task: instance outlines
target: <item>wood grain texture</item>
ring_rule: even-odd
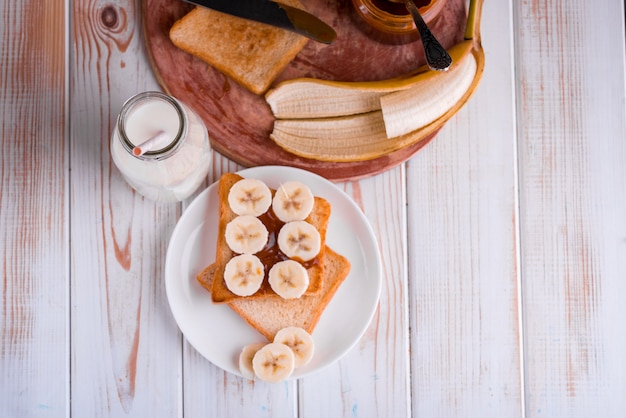
[[[485,2],[482,23],[486,65],[483,80],[474,97],[441,132],[438,138],[407,164],[409,279],[410,298],[412,402],[414,417],[523,417],[522,363],[521,358],[519,279],[517,261],[517,221],[515,156],[515,98],[513,92],[512,32],[506,18],[511,16],[511,2]]]
[[[143,54],[139,12],[135,2],[80,1],[72,3],[73,28],[71,72],[73,80],[70,99],[71,113],[71,245],[71,301],[72,415],[97,417],[150,416],[176,416],[182,413],[182,339],[168,307],[163,281],[163,271],[168,239],[180,214],[180,205],[156,204],[133,192],[110,160],[109,141],[116,116],[124,100],[137,92],[158,88]]]
[[[185,417],[205,417],[209,416],[222,417],[238,416],[273,417],[298,417],[296,409],[298,402],[297,381],[292,381],[275,384],[260,382],[254,382],[235,376],[220,369],[203,358],[187,343],[185,354],[186,360],[184,402]]]
[[[0,107],[2,114],[0,133],[0,250],[2,277],[0,291],[0,416],[62,417],[67,415],[69,389],[68,381],[69,361],[67,347],[69,336],[68,320],[69,286],[67,261],[69,250],[67,231],[68,221],[68,163],[66,151],[65,90],[65,64],[66,60],[64,7],[63,2],[3,1],[0,14]]]
[[[519,35],[516,53],[520,77],[519,131],[521,252],[522,261],[526,366],[526,402],[529,417],[554,416],[584,417],[591,416],[622,417],[626,406],[626,362],[623,355],[626,350],[626,328],[622,319],[625,313],[626,275],[626,192],[625,147],[626,129],[624,96],[624,3],[620,1],[607,2],[591,7],[586,2],[576,1],[565,4],[536,1],[522,1],[515,9]]]
[[[626,408],[626,330],[624,325],[626,284],[626,85],[624,3],[618,0],[590,5],[586,2],[486,1],[481,31],[486,55],[485,75],[476,94],[429,146],[406,163],[369,179],[338,184],[356,201],[375,228],[386,274],[379,308],[366,334],[342,360],[301,381],[272,385],[244,381],[213,366],[185,341],[170,313],[163,282],[165,254],[171,232],[187,204],[154,204],[131,191],[109,158],[109,140],[114,120],[124,100],[140,90],[157,89],[142,35],[140,2],[89,0],[46,2],[0,0],[0,109],[0,244],[2,275],[0,314],[0,417],[196,417],[219,416],[288,417],[342,416],[347,417],[622,417]],[[205,186],[240,166],[216,152]]]

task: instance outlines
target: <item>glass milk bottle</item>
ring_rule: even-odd
[[[206,176],[210,167],[211,151],[207,130],[199,116],[184,104],[172,97],[159,92],[142,92],[128,99],[121,109],[111,141],[111,153],[114,162],[128,183],[139,193],[152,200],[170,202],[182,201],[191,195],[200,185]]]

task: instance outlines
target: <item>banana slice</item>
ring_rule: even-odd
[[[269,343],[257,351],[253,358],[252,363],[255,374],[259,379],[272,383],[278,383],[288,378],[293,372],[295,365],[295,356],[293,351],[287,345],[276,343]]]
[[[280,250],[288,257],[292,259],[298,259],[302,261],[308,261],[317,256],[321,248],[321,239],[319,231],[311,224],[305,221],[295,221],[287,223],[280,229],[277,240]]]
[[[297,181],[290,181],[282,184],[276,191],[272,204],[272,208],[275,214],[281,221],[286,222],[297,221],[306,219],[314,208],[314,196],[309,187],[302,183]]]
[[[253,381],[255,374],[252,363],[253,358],[257,351],[266,345],[266,343],[253,343],[245,346],[242,350],[239,357],[239,369],[241,373],[244,377]]]
[[[232,251],[238,254],[254,254],[262,250],[268,241],[269,233],[265,225],[256,217],[249,215],[243,215],[235,218],[227,224],[225,231],[225,237],[227,244]]]
[[[305,330],[302,328],[293,326],[281,329],[276,335],[273,342],[283,344],[289,347],[293,351],[295,359],[295,368],[306,366],[311,360],[314,354],[315,348],[314,341],[311,335]]]
[[[232,211],[238,215],[249,215],[257,217],[266,212],[272,204],[272,195],[270,189],[263,181],[256,179],[242,179],[234,184],[229,191],[228,198],[229,205]]]
[[[264,266],[258,257],[251,254],[243,254],[232,258],[226,265],[224,272],[224,278],[227,288],[233,293],[239,296],[250,296],[259,290],[264,278]]]
[[[268,276],[269,283],[273,291],[284,299],[296,299],[301,297],[305,292],[309,285],[309,277],[306,268],[301,264],[294,260],[286,260],[274,264],[270,270]]]

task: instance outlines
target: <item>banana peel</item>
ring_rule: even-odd
[[[275,115],[276,119],[270,138],[285,150],[298,156],[321,161],[346,162],[364,161],[377,158],[414,144],[430,137],[467,103],[480,83],[484,69],[485,59],[480,37],[480,19],[483,0],[470,0],[467,23],[464,41],[450,48],[449,52],[454,60],[448,74],[421,67],[412,73],[389,80],[366,82],[341,82],[302,78],[286,81],[267,93],[266,98]]]
[[[407,90],[427,85],[440,78],[447,78],[448,72],[442,73],[430,70],[425,64],[412,74],[386,80],[365,82],[343,82],[306,78],[301,78],[285,81],[269,91],[265,97],[275,117],[279,119],[305,119],[352,115],[381,109],[380,99],[390,93]],[[473,43],[465,41],[452,47],[449,53],[455,61],[463,58],[469,53]],[[454,66],[449,70],[454,70]]]

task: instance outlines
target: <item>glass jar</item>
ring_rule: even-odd
[[[121,110],[111,140],[111,154],[114,162],[130,186],[143,196],[156,201],[173,202],[185,200],[198,188],[207,175],[211,161],[211,149],[207,130],[203,122],[197,114],[183,103],[172,97],[159,92],[150,91],[137,94],[126,101]]]
[[[412,17],[403,3],[396,3],[389,0],[351,0],[356,13],[365,24],[361,26],[365,33],[379,41],[394,44],[399,44],[412,42],[418,39],[419,35]],[[434,21],[439,15],[445,5],[446,0],[414,0],[425,22],[428,24]]]

